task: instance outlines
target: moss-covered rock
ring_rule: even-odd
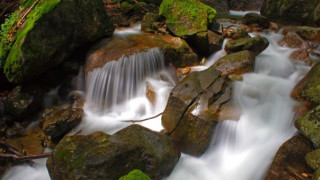
[[[319,180],[320,176],[320,168],[318,169],[314,172],[312,176],[312,180]]]
[[[243,24],[247,25],[251,25],[258,24],[260,28],[261,27],[266,29],[269,28],[270,24],[269,20],[265,17],[260,15],[261,14],[253,13],[247,13],[243,18],[242,20]]]
[[[153,26],[155,22],[161,22],[163,18],[160,15],[152,13],[146,13],[143,18],[143,20],[141,24],[141,30],[143,31],[150,32],[154,30],[154,26]]]
[[[131,171],[128,175],[122,177],[118,180],[151,180],[151,178],[144,174],[142,171],[138,170],[134,169],[136,170]]]
[[[320,129],[320,115],[319,117],[320,110],[320,106],[317,106],[317,107],[308,112],[306,115],[298,119],[295,123],[296,127],[307,137],[311,140],[316,147],[319,147],[320,145],[320,133],[319,135]]]
[[[308,165],[315,170],[319,169],[320,167],[320,149],[318,149],[316,150],[311,152],[306,155],[305,159]]]
[[[320,14],[316,12],[319,12],[319,8],[320,2],[317,0],[310,0],[306,1],[300,0],[264,0],[261,9],[261,14],[265,16],[270,20],[279,21],[283,23],[290,24],[314,25],[320,25],[319,19],[320,15]]]
[[[212,8],[195,0],[163,0],[159,10],[160,15],[166,16],[166,21],[168,29],[175,35],[184,38],[194,35],[201,32],[206,32],[208,28],[209,24],[213,23],[216,13],[216,11]]]
[[[21,9],[12,16],[5,27],[2,27],[0,46],[0,64],[10,82],[21,83],[33,79],[42,73],[64,61],[76,48],[85,43],[96,40],[104,36],[111,35],[114,29],[112,23],[106,13],[102,0],[94,0],[90,1],[82,0],[42,0],[38,1],[32,0],[28,0]],[[31,11],[25,15],[26,10],[31,9]],[[18,21],[22,18],[22,21]]]
[[[251,72],[253,71],[255,56],[253,52],[246,50],[238,52],[229,54],[219,59],[213,66],[218,70],[222,72],[222,75],[226,75],[235,74],[239,75],[244,73]]]
[[[287,179],[310,179],[308,178],[301,178],[303,173],[308,174],[312,174],[313,170],[307,165],[304,159],[305,155],[310,152],[314,149],[311,143],[304,136],[300,135],[296,135],[281,145],[275,157],[267,174],[266,180],[271,180],[280,179],[278,180]]]
[[[298,100],[310,102],[316,105],[320,104],[320,63],[316,63],[318,64],[314,65],[304,78],[298,82],[291,94],[291,96]]]
[[[178,84],[175,87],[171,92],[167,105],[162,116],[162,124],[169,133],[172,140],[175,144],[182,152],[193,155],[198,156],[204,153],[208,146],[212,137],[212,133],[217,121],[221,120],[220,113],[231,98],[231,86],[227,78],[221,77],[221,73],[213,67],[211,67],[206,70],[199,72],[193,72],[186,77]]]
[[[112,136],[99,132],[85,136],[80,135],[65,137],[56,147],[47,162],[47,166],[52,179],[89,179],[93,180],[104,179],[117,180],[121,177],[127,174],[134,169],[138,169],[142,171],[152,179],[159,179],[170,174],[179,158],[180,154],[175,148],[173,144],[167,135],[160,133],[158,133],[137,125],[132,125],[119,131]]]
[[[259,36],[257,36],[252,38],[250,37],[242,38],[234,40],[228,41],[225,47],[226,52],[229,53],[240,52],[238,51],[248,50],[254,52],[256,56],[257,55],[267,48],[269,44],[269,42],[266,38]]]

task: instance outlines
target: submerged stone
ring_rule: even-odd
[[[0,67],[4,69],[6,76],[10,82],[19,83],[26,82],[35,78],[49,69],[58,65],[68,58],[74,50],[80,46],[98,39],[104,36],[111,35],[114,29],[113,25],[105,10],[104,4],[102,0],[54,0],[46,1],[42,0],[33,2],[32,0],[28,0],[26,4],[31,4],[31,7],[22,7],[20,11],[16,13],[16,19],[10,19],[14,22],[26,12],[27,13],[23,22],[19,27],[15,27],[15,24],[8,25],[7,29],[2,29],[0,45]],[[12,36],[9,29],[17,29],[17,32]],[[26,10],[30,9],[30,13]]]
[[[127,174],[134,169],[138,169],[142,171],[152,179],[159,179],[170,174],[178,160],[180,155],[167,135],[149,130],[149,129],[136,125],[132,125],[119,131],[111,136],[104,133],[100,132],[85,136],[80,135],[65,137],[56,147],[47,162],[47,166],[52,179],[88,179],[93,180],[104,179],[117,180],[121,177]]]

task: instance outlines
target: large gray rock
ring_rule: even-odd
[[[66,137],[57,145],[47,162],[47,166],[52,179],[85,179],[96,180],[104,179],[117,180],[131,171],[135,169],[139,169],[153,179],[160,179],[170,174],[178,160],[180,155],[167,135],[153,131],[137,125],[133,125],[121,130],[111,136],[100,132],[85,136],[79,135]]]
[[[213,130],[217,122],[222,119],[220,117],[220,113],[225,106],[227,105],[231,97],[231,87],[230,83],[226,77],[221,77],[221,72],[212,67],[211,67],[206,70],[199,72],[194,72],[190,74],[185,78],[172,90],[166,107],[162,116],[162,124],[166,130],[170,135],[171,139],[182,152],[193,155],[198,156],[205,152],[210,142]]]
[[[66,60],[78,47],[87,43],[112,34],[114,30],[113,24],[107,15],[104,5],[103,0],[60,0],[62,1],[54,0],[50,1],[38,1],[27,16],[23,24],[18,29],[14,36],[10,40],[10,35],[4,33],[1,38],[0,45],[0,63],[3,68],[7,78],[10,82],[19,83],[23,83],[35,78],[49,69],[54,67]],[[22,7],[17,14],[25,12]],[[23,8],[28,9],[28,7]]]

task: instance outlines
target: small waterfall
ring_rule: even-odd
[[[128,57],[124,56],[117,61],[113,61],[106,64],[104,67],[96,69],[88,74],[86,78],[87,90],[87,95],[86,100],[88,105],[90,109],[99,111],[103,110],[110,111],[115,106],[127,101],[144,93],[144,89],[140,86],[145,80],[147,76],[151,76],[165,68],[164,63],[164,58],[159,48],[155,48],[148,51],[135,54]]]

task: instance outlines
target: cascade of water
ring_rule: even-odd
[[[158,48],[154,48],[146,52],[142,52],[129,56],[128,57],[124,56],[118,60],[107,63],[104,67],[96,69],[88,74],[86,78],[87,92],[86,102],[89,108],[93,110],[94,109],[112,111],[112,108],[117,105],[127,101],[144,93],[144,88],[141,87],[142,82],[143,83],[147,76],[151,76],[165,68],[164,63],[164,58],[162,54]]]
[[[226,120],[219,123],[216,128],[210,147],[204,155],[200,158],[183,155],[171,176],[167,179],[181,179],[192,180],[196,179],[209,180],[213,179],[218,180],[230,180],[237,179],[241,180],[256,179],[263,179],[264,176],[278,148],[284,141],[293,136],[296,131],[293,124],[293,109],[295,102],[290,98],[290,93],[295,84],[301,76],[300,74],[304,69],[293,65],[289,57],[292,50],[287,48],[279,47],[278,42],[280,37],[279,33],[261,34],[269,39],[270,45],[263,53],[256,57],[255,72],[243,75],[243,81],[234,83],[234,99],[241,106],[242,114],[238,121],[234,121]]]

